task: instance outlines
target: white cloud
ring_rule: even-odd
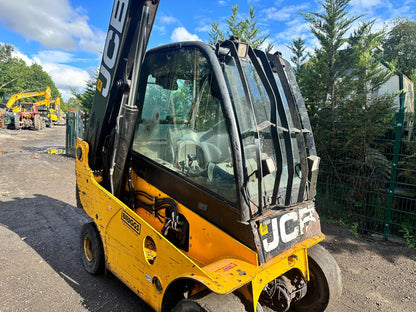
[[[180,22],[178,20],[178,19],[172,16],[168,16],[164,15],[160,17],[159,20],[162,24],[172,24]]]
[[[364,0],[366,1],[358,0],[351,0],[349,4],[353,9],[353,10],[362,11],[364,14],[366,10],[377,7],[384,6],[383,4],[387,2],[386,1],[376,0]]]
[[[189,33],[184,27],[178,27],[174,29],[171,36],[171,40],[174,42],[183,41],[201,41],[197,35]]]
[[[56,86],[62,94],[64,101],[68,100],[71,95],[70,89],[73,88],[79,92],[85,89],[86,83],[91,77],[87,71],[79,68],[63,64],[55,63],[39,63],[43,68],[51,77]]]
[[[298,15],[300,11],[303,11],[308,9],[309,5],[307,3],[299,5],[286,6],[281,9],[277,9],[276,7],[271,7],[267,9],[265,9],[261,11],[265,16],[266,19],[269,20],[284,21],[288,21],[292,19],[294,15]]]
[[[0,1],[0,20],[4,26],[20,34],[29,40],[33,40],[39,42],[48,48],[57,48],[66,50],[77,49],[96,53],[100,51],[105,40],[105,36],[104,32],[96,29],[92,29],[88,22],[88,17],[82,9],[76,9],[72,8],[68,0],[20,0],[18,1]]]
[[[286,43],[291,44],[293,40],[299,37],[309,40],[312,36],[310,33],[310,24],[303,19],[303,18],[299,16],[295,18],[286,23],[287,28],[286,26],[285,30],[273,35],[273,39],[277,41],[278,44]]]
[[[35,62],[26,55],[22,53],[18,50],[15,47],[14,50],[12,53],[12,57],[17,57],[15,58],[21,59],[29,66],[30,66]]]
[[[48,50],[39,52],[32,59],[15,48],[13,56],[24,60],[28,66],[29,66],[35,63],[41,65],[44,71],[48,73],[61,93],[64,100],[68,100],[71,96],[70,88],[75,88],[78,92],[86,87],[86,83],[91,77],[87,70],[85,70],[61,63],[72,60],[73,56],[69,53],[58,51]]]
[[[55,63],[41,63],[40,61],[39,65],[41,65],[46,72],[50,75],[55,84],[59,88],[74,88],[78,89],[80,88],[84,88],[86,84],[86,81],[90,79],[90,76],[86,70],[63,64]]]
[[[161,35],[165,35],[166,33],[166,27],[164,26],[159,26],[156,24],[154,24],[153,29],[152,31],[154,32],[155,30],[159,31]]]
[[[212,26],[211,25],[210,23],[205,23],[207,24],[202,23],[197,27],[195,29],[196,31],[201,32],[208,32],[210,31]]]
[[[47,62],[52,63],[66,63],[70,62],[74,60],[74,57],[72,53],[64,52],[65,51],[51,50],[42,50],[44,51],[40,51],[34,56],[38,59],[43,63]]]

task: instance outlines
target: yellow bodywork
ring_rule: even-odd
[[[76,147],[83,153],[77,153],[76,168],[76,176],[80,199],[83,209],[94,221],[101,235],[105,255],[106,267],[152,307],[157,311],[161,311],[163,296],[171,283],[182,278],[193,280],[214,292],[221,294],[226,294],[237,291],[253,303],[248,309],[254,311],[262,291],[268,283],[285,272],[296,268],[301,272],[305,280],[309,280],[308,272],[307,249],[323,239],[323,235],[308,239],[274,258],[263,265],[259,265],[257,253],[239,242],[192,211],[178,203],[178,210],[189,221],[189,251],[180,250],[167,240],[160,232],[162,226],[159,221],[143,209],[132,210],[100,185],[100,177],[95,178],[88,164],[88,144],[78,138]],[[133,175],[133,185],[135,190],[140,189],[153,196],[164,197],[168,196],[138,177]]]
[[[43,106],[45,107],[48,113],[47,116],[52,122],[57,122],[63,119],[62,114],[62,112],[60,108],[60,98],[58,97],[54,99],[51,99],[51,97],[46,97],[46,95],[44,100],[38,101],[36,103],[38,107]]]

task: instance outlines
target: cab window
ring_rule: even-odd
[[[237,201],[234,173],[234,169],[229,138],[224,117],[216,90],[216,83],[212,74],[209,63],[200,51],[196,49],[180,49],[155,52],[147,55],[142,71],[146,80],[146,87],[139,101],[140,115],[137,122],[133,144],[133,151],[139,153],[190,181],[232,202]]]

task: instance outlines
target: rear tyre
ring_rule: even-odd
[[[81,230],[80,241],[80,245],[81,257],[83,265],[86,271],[92,275],[96,275],[102,273],[104,269],[104,254],[103,247],[100,235],[94,223],[87,223],[83,225]]]
[[[342,294],[342,281],[340,268],[333,257],[326,249],[319,245],[315,245],[308,250],[308,256],[310,280],[307,284],[307,293],[301,300],[293,304],[293,310],[299,312],[319,312],[324,311],[333,304],[333,302]]]

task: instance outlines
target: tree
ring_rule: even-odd
[[[92,79],[88,80],[86,86],[85,91],[82,93],[78,93],[75,89],[71,89],[71,93],[81,106],[85,113],[86,119],[89,115],[90,111],[92,107],[94,97],[96,89],[96,85],[98,77],[98,71],[97,71]]]
[[[60,93],[52,79],[43,69],[41,65],[35,63],[29,67],[31,75],[26,75],[24,79],[25,87],[24,85],[25,90],[35,89],[44,90],[48,85],[51,90],[52,98],[61,97]]]
[[[372,28],[374,24],[375,20],[360,23],[359,27],[353,32],[349,39],[347,48],[342,53],[345,64],[343,67],[350,67],[344,74],[338,90],[338,99],[339,97],[337,117],[344,116],[343,112],[354,112],[354,119],[347,115],[344,121],[345,132],[344,136],[349,140],[342,145],[355,151],[353,157],[359,159],[364,159],[366,151],[369,147],[375,148],[378,139],[387,133],[391,126],[393,114],[393,98],[397,94],[384,95],[376,97],[374,95],[377,90],[391,77],[392,73],[388,68],[382,64],[382,55],[377,48],[380,44],[384,34],[382,31],[376,32],[372,32]],[[355,135],[348,135],[351,131]]]
[[[52,96],[53,98],[57,97],[61,97],[59,90],[56,87],[50,76],[44,71],[41,65],[37,64],[33,64],[29,66],[22,60],[12,56],[14,49],[13,45],[4,45],[0,44],[0,96],[7,94],[12,94],[32,90],[45,90],[46,86],[51,87]]]
[[[20,60],[15,58],[11,58],[4,63],[0,63],[0,95],[16,93],[25,90],[25,80],[27,76],[32,74],[26,65],[23,60]]]
[[[373,93],[390,77],[389,69],[381,64],[382,55],[377,53],[384,33],[372,31],[374,20],[361,22],[348,38],[345,34],[359,17],[348,18],[348,0],[327,0],[321,3],[324,13],[307,12],[303,15],[311,24],[311,31],[319,41],[320,45],[308,61],[302,65],[302,69],[298,74],[301,89],[308,105],[318,152],[322,159],[320,166],[320,187],[325,187],[321,194],[336,194],[337,199],[344,198],[343,205],[354,215],[366,215],[373,218],[376,214],[375,207],[377,198],[370,196],[381,189],[385,192],[385,187],[389,181],[389,169],[386,156],[389,146],[383,138],[390,132],[394,114],[392,110],[393,96],[382,96],[375,98]],[[367,222],[366,218],[357,217],[354,221]]]
[[[295,55],[290,58],[290,60],[294,63],[295,67],[295,73],[297,74],[299,73],[304,62],[307,56],[305,52],[306,47],[305,44],[305,40],[300,37],[296,38],[298,39],[293,39],[292,44],[287,46],[292,52]]]
[[[236,36],[243,42],[247,43],[251,46],[256,49],[260,49],[266,41],[270,36],[270,34],[260,35],[260,30],[257,26],[256,15],[254,7],[250,4],[250,12],[248,18],[238,19],[238,12],[239,6],[235,5],[231,7],[232,12],[230,16],[226,20],[228,29],[225,32],[221,30],[219,24],[213,21],[211,25],[211,29],[209,33],[209,44],[213,45],[220,41],[226,40],[232,36]],[[273,48],[273,44],[269,43],[265,49],[266,52],[270,52]]]
[[[345,35],[355,21],[362,16],[357,16],[349,18],[345,17],[350,13],[347,9],[350,0],[326,0],[320,3],[325,13],[313,12],[301,13],[311,25],[311,32],[319,40],[320,47],[315,49],[315,54],[316,58],[314,61],[315,65],[311,74],[315,76],[313,80],[322,82],[320,84],[311,87],[317,91],[317,99],[323,103],[329,103],[331,108],[335,108],[337,103],[336,94],[337,82],[346,69],[338,66],[339,56],[339,50],[348,40]]]
[[[24,82],[25,76],[30,75],[30,71],[27,67],[23,60],[21,60],[12,57],[12,53],[14,50],[14,46],[6,44],[4,45],[0,44],[0,95],[13,93],[20,92],[24,90]]]
[[[67,106],[67,110],[76,110],[76,111],[80,110],[82,106],[81,105],[80,100],[75,97],[70,97],[72,98],[69,98],[66,104]]]
[[[398,70],[410,78],[411,77],[416,75],[416,22],[409,21],[408,19],[396,19],[396,24],[388,34],[383,42],[384,56],[386,60],[391,62],[395,61],[397,69]]]
[[[366,107],[372,104],[373,100],[372,94],[391,77],[391,72],[388,67],[382,65],[384,57],[379,48],[384,35],[384,31],[372,32],[372,28],[376,20],[362,22],[349,38],[348,44],[343,62],[347,63],[343,66],[352,68],[346,76],[350,78],[351,84],[347,91],[349,95],[353,90],[355,95],[362,95],[363,97],[360,101],[360,105]]]
[[[0,44],[0,64],[3,63],[7,62],[11,57],[12,59],[12,53],[14,49],[12,45],[6,44]]]

